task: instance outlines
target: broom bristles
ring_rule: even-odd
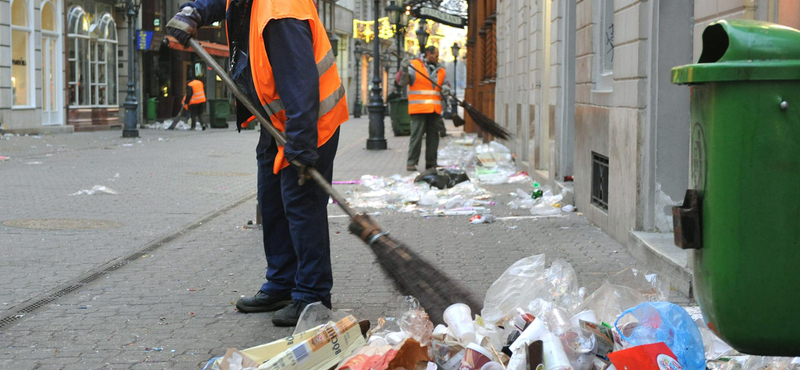
[[[473,298],[471,293],[423,258],[416,254],[404,245],[386,236],[372,218],[362,213],[353,217],[349,226],[350,232],[358,236],[370,245],[382,269],[395,284],[398,290],[403,294],[416,297],[429,315],[430,320],[437,325],[443,323],[443,314],[446,308],[455,303],[463,303],[468,305],[476,315],[482,306]]]
[[[460,127],[464,125],[465,125],[465,121],[459,116],[455,113],[454,112],[451,119],[455,127]]]
[[[495,122],[476,109],[474,106],[464,101],[462,105],[474,122],[478,125],[480,129],[502,140],[507,140],[511,138],[511,134],[506,129]]]
[[[469,306],[474,314],[478,314],[481,306],[474,298],[472,294],[420,256],[401,244],[386,236],[381,236],[373,243],[372,248],[382,268],[396,284],[402,294],[415,296],[429,316],[430,320],[435,324],[443,324],[443,313],[451,305],[457,303],[463,303]]]

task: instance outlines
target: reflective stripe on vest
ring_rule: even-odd
[[[413,84],[409,86],[408,93],[408,110],[409,114],[421,114],[434,113],[441,114],[442,110],[442,103],[441,90],[427,79],[432,77],[421,59],[415,59],[410,62],[419,74],[421,73],[425,76],[417,76]],[[445,80],[445,70],[440,67],[434,70],[432,78],[436,79],[437,84],[441,86]]]
[[[341,99],[345,96],[345,91],[343,85],[340,84],[338,89],[332,94],[320,102],[319,112],[319,116],[322,117],[336,107]],[[331,49],[321,61],[317,64],[317,68],[319,76],[322,77],[329,69],[335,65],[335,57]],[[264,105],[263,106],[266,112],[271,116],[284,112],[284,106],[280,99],[276,99]]]
[[[189,102],[189,105],[194,105],[204,103],[206,102],[206,97],[204,91],[204,87],[202,82],[198,80],[191,80],[188,84],[192,89],[193,94],[192,95]]]
[[[252,0],[249,36],[250,65],[254,86],[260,101],[276,129],[284,132],[287,119],[283,104],[276,89],[273,73],[263,40],[263,32],[272,19],[295,19],[308,22],[311,29],[315,60],[319,77],[320,110],[317,126],[317,146],[323,146],[333,135],[339,126],[349,118],[346,99],[327,32],[318,15],[318,11],[313,0]],[[273,172],[277,173],[289,165],[285,158],[282,145],[278,150],[274,163]]]

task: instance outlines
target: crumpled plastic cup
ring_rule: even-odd
[[[463,345],[476,342],[476,337],[475,328],[472,319],[472,315],[470,307],[462,303],[457,303],[448,307],[443,314],[443,318],[455,335]]]

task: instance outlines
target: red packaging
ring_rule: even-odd
[[[663,343],[656,343],[654,344],[642,345],[614,352],[608,354],[608,357],[614,365],[617,370],[684,370],[672,351]]]

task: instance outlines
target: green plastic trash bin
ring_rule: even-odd
[[[408,101],[406,97],[399,96],[389,99],[389,110],[392,124],[392,128],[395,136],[399,136],[410,135],[410,116],[408,112]]]
[[[152,98],[147,99],[147,108],[146,119],[151,121],[156,120],[157,116],[158,108],[158,101],[156,97],[152,97]]]
[[[229,102],[225,99],[215,99],[210,101],[210,126],[213,128],[228,128],[227,120],[230,115],[230,106]]]
[[[800,31],[774,24],[754,21],[730,20],[712,23],[704,30],[702,54],[697,64],[676,67],[672,71],[672,83],[691,85],[691,167],[690,187],[683,205],[673,209],[676,245],[693,250],[694,289],[708,326],[734,348],[742,353],[775,356],[800,356],[800,192],[800,36]]]

